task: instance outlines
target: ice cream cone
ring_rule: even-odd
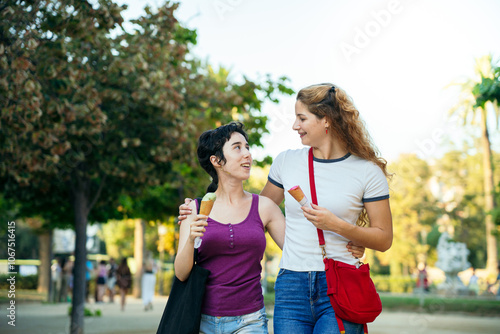
[[[216,197],[215,193],[207,193],[202,199],[200,206],[199,214],[202,215],[208,216],[210,213],[214,204]],[[202,241],[200,237],[196,237],[195,240],[195,248],[199,248],[201,244]]]
[[[215,193],[207,193],[202,199],[200,206],[200,210],[199,214],[208,216],[210,213],[214,204],[216,197]]]
[[[211,211],[215,201],[211,200],[206,201],[202,200],[200,206],[200,214],[208,216],[209,215]]]
[[[309,205],[309,202],[307,198],[299,185],[297,185],[288,190],[288,191],[296,201],[297,200],[301,206],[305,206]]]

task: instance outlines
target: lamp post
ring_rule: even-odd
[[[167,230],[166,226],[160,223],[158,226],[159,242],[159,246],[160,261],[158,273],[159,273],[159,295],[163,295],[163,275],[164,253],[164,246],[165,236],[167,232]]]

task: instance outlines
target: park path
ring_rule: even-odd
[[[430,334],[500,334],[500,317],[483,317],[455,314],[434,314],[383,311],[375,322],[369,325],[369,334],[417,334],[421,333]],[[107,303],[97,304],[92,303],[86,305],[90,310],[100,309],[103,317],[85,317],[85,334],[155,334],[167,297],[155,297],[153,310],[145,312],[140,299],[136,299],[129,296],[127,300],[127,305],[125,311],[121,311],[118,303],[111,304]],[[69,304],[44,304],[37,302],[27,302],[16,305],[16,328],[7,324],[6,310],[7,304],[1,304],[0,333],[5,334],[68,334],[70,319],[67,315]],[[272,333],[272,321],[270,321],[270,333]]]

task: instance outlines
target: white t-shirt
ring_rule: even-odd
[[[353,155],[348,154],[340,159],[328,160],[314,158],[314,168],[316,189],[318,205],[327,209],[348,223],[355,225],[365,202],[377,201],[389,198],[389,189],[386,177],[383,172],[376,164]],[[288,150],[279,154],[272,164],[268,178],[271,183],[285,190],[285,205],[286,227],[285,240],[280,268],[296,271],[324,271],[324,265],[318,239],[316,227],[305,218],[299,204],[287,191],[298,184],[308,199],[312,199],[309,186],[308,155],[309,148],[294,150]],[[324,231],[326,249],[328,257],[350,264],[355,264],[359,261],[352,256],[345,246],[350,241],[332,231]]]

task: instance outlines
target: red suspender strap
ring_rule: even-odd
[[[309,155],[308,159],[309,165],[309,176],[310,186],[312,201],[313,204],[318,205],[317,197],[316,195],[315,180],[314,176],[313,155],[313,148],[311,147],[309,151]],[[322,230],[318,229],[317,228],[317,232],[320,246],[326,245],[325,244],[324,235]]]

